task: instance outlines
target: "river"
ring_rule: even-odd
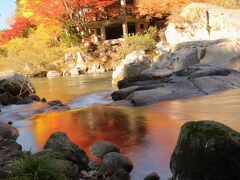
[[[22,106],[18,108],[22,113],[17,119],[15,116],[0,116],[0,121],[5,121],[11,119],[20,132],[20,136],[18,140],[25,150],[29,150],[36,151],[42,148],[47,139],[52,132],[63,131],[67,133],[73,142],[77,144],[81,147],[91,156],[89,150],[89,146],[98,140],[106,140],[111,141],[117,144],[122,148],[122,152],[128,156],[134,163],[134,169],[131,175],[134,180],[140,180],[147,174],[153,171],[159,172],[162,180],[167,180],[171,175],[169,167],[169,163],[171,155],[176,143],[180,128],[185,122],[192,120],[215,120],[223,123],[240,132],[240,90],[231,90],[209,96],[173,101],[164,102],[148,106],[135,108],[125,107],[116,107],[105,104],[111,103],[110,94],[114,89],[111,85],[111,74],[107,73],[106,74],[86,75],[75,77],[61,77],[49,79],[45,78],[37,79],[32,79],[36,88],[37,94],[50,100],[59,99],[70,106],[72,110],[46,112],[31,116],[30,118],[23,118],[31,115],[33,109],[42,105],[37,104],[29,106]],[[9,112],[17,106],[4,108],[2,112]]]

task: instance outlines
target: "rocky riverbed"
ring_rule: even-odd
[[[0,161],[1,159],[0,176],[1,179],[16,178],[25,178],[33,176],[45,179],[53,179],[52,172],[47,175],[43,174],[47,172],[40,172],[37,167],[45,166],[55,171],[59,178],[61,174],[63,179],[82,179],[91,180],[95,179],[108,180],[126,180],[131,179],[130,173],[134,167],[133,162],[128,157],[121,153],[121,148],[111,142],[105,141],[98,141],[90,147],[90,151],[97,159],[90,159],[82,148],[73,143],[64,132],[56,132],[50,135],[42,150],[36,153],[26,152],[22,151],[22,146],[15,141],[19,135],[18,130],[8,124],[0,123]],[[171,158],[170,167],[174,177],[168,178],[174,180],[221,179],[238,179],[240,170],[239,162],[240,160],[240,134],[228,127],[220,123],[213,121],[200,121],[198,122],[188,122],[183,125],[179,136],[177,144]],[[155,171],[141,179],[148,180],[157,180],[161,178]],[[39,164],[41,163],[49,163],[47,164]],[[21,171],[17,170],[21,167]]]
[[[123,80],[118,82],[119,90],[112,93],[112,97],[114,101],[124,100],[128,101],[135,106],[146,105],[158,102],[163,101],[186,98],[197,96],[209,95],[210,94],[228,89],[240,87],[240,73],[237,71],[224,68],[220,66],[215,65],[203,64],[197,64],[199,65],[190,66],[179,71],[163,75],[155,76],[149,76],[145,75],[139,76],[134,80]]]
[[[48,102],[46,98],[41,98],[35,94],[37,92],[36,91],[32,83],[28,78],[21,74],[13,71],[8,71],[10,72],[4,72],[0,73],[0,102],[1,106],[14,105],[26,105],[34,103],[42,103],[42,104],[38,110],[38,112],[43,111],[57,110],[64,109],[69,109],[69,107],[58,100],[53,100],[49,101]],[[45,107],[45,110],[41,109],[41,107]]]
[[[115,71],[113,74],[113,83],[117,83],[119,89],[112,94],[112,99],[117,102],[113,104],[125,104],[137,106],[150,104],[162,101],[186,98],[197,96],[207,95],[228,89],[239,88],[239,66],[240,48],[237,39],[220,39],[222,40],[186,42],[178,44],[173,46],[161,44],[157,45],[160,55],[152,59],[143,52],[134,52],[128,55],[120,66]]]

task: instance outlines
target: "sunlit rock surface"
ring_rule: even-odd
[[[151,58],[142,51],[140,52],[134,51],[126,56],[122,63],[119,65],[113,73],[112,78],[112,83],[115,84],[119,81],[126,78],[133,78],[138,76],[145,70],[150,67],[152,62]]]
[[[196,65],[190,66],[178,71],[167,74],[154,74],[142,75],[135,79],[126,79],[118,82],[118,86],[120,90],[113,92],[112,95],[113,100],[127,100],[132,104],[136,106],[146,105],[163,101],[171,100],[180,99],[198,96],[208,95],[217,92],[229,89],[240,88],[240,72],[224,68],[220,66],[215,65],[203,64],[198,64]]]
[[[189,5],[183,9],[180,15],[181,22],[179,21],[169,23],[169,24],[165,33],[167,41],[171,44],[175,44],[188,41],[209,40],[213,40],[225,38],[240,38],[240,23],[239,21],[240,13],[239,9],[225,9],[219,6],[211,4],[205,3],[194,3]],[[208,20],[207,15],[209,18]],[[207,14],[208,11],[208,16]]]

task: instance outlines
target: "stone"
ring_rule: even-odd
[[[80,169],[80,170],[85,169],[87,168],[89,160],[84,150],[83,150],[75,144],[70,140],[66,133],[62,132],[56,132],[52,134],[51,135],[44,146],[44,149],[49,149],[60,152],[64,154],[64,159],[72,162],[78,165]]]
[[[62,75],[61,73],[55,70],[53,71],[48,71],[47,73],[47,77],[58,77]]]
[[[238,9],[225,9],[219,6],[207,3],[192,3],[187,6],[183,8],[180,14],[181,22],[172,22],[170,21],[166,29],[165,34],[167,41],[171,44],[177,44],[183,42],[190,41],[213,40],[228,38],[232,38],[234,39],[239,38],[240,34],[239,23],[239,19],[240,13]],[[207,20],[206,11],[209,15],[209,24],[206,24]]]
[[[169,52],[165,54],[161,55],[161,57],[162,57],[160,61],[155,60],[155,62],[153,63],[151,68],[149,68],[142,72],[142,74],[155,77],[163,77],[168,76],[175,72],[176,72],[185,68],[199,63],[200,62],[198,58],[198,53],[196,48],[183,48],[173,52]]]
[[[8,92],[3,92],[5,93],[1,93],[0,96],[0,104],[5,105],[15,104],[17,102],[17,98],[13,96],[13,95]]]
[[[51,110],[70,110],[70,107],[67,105],[62,104],[58,104],[58,105],[53,106],[50,108],[48,109]]]
[[[151,104],[159,102],[164,101],[187,98],[191,97],[208,95],[217,92],[229,89],[234,89],[240,87],[240,72],[234,70],[228,69],[218,65],[202,64],[198,64],[186,67],[181,70],[171,73],[167,76],[157,76],[156,74],[152,74],[152,76],[146,74],[139,76],[137,80],[125,80],[119,81],[118,86],[122,88],[112,93],[112,99],[117,101],[126,100],[130,102],[133,106],[139,106]]]
[[[117,90],[119,91],[114,91],[111,95],[111,96],[114,101],[118,100],[122,100],[127,98],[129,95],[138,90],[140,90],[140,87],[138,86],[130,86],[132,87],[127,87],[123,89]]]
[[[88,164],[88,167],[91,169],[96,169],[97,168],[97,164],[95,160],[90,160]]]
[[[41,101],[40,97],[36,95],[31,95],[30,98],[34,101],[38,102]]]
[[[124,169],[120,169],[116,171],[110,178],[112,180],[131,180],[130,174],[125,170]]]
[[[178,138],[177,144],[171,157],[170,166],[171,170],[173,174],[173,179],[184,180],[188,179],[191,180],[214,179],[238,179],[240,176],[240,133],[220,123],[213,121],[200,121],[196,122],[187,122],[182,126],[180,134]]]
[[[46,98],[42,98],[41,101],[42,102],[46,102],[47,101]]]
[[[33,103],[33,99],[29,97],[24,97],[24,98],[20,100],[17,102],[15,103],[19,105],[22,104],[29,104]]]
[[[106,174],[110,174],[110,175],[116,172],[117,170],[122,169],[126,170],[129,174],[132,170],[134,165],[133,164],[133,163],[128,157],[121,154],[117,152],[111,152],[107,154],[106,154],[103,158],[100,164],[100,168],[99,166],[100,171]]]
[[[76,76],[82,74],[84,74],[84,71],[79,68],[73,67],[75,68],[73,68],[69,70],[69,74],[72,76]]]
[[[117,145],[107,141],[98,141],[94,143],[90,148],[90,150],[95,157],[102,158],[108,153],[111,152],[120,152],[120,148]]]
[[[9,139],[16,140],[18,138],[19,134],[18,130],[12,126],[8,124],[1,122],[0,123],[0,137],[4,138],[5,139]]]
[[[47,71],[42,71],[32,74],[32,77],[42,78],[47,76]]]
[[[52,100],[54,101],[49,101],[47,102],[50,106],[63,105],[63,103],[61,101],[57,100]]]
[[[10,162],[12,162],[16,160],[17,159],[22,156],[22,149],[21,145],[18,144],[15,140],[11,139],[6,139],[2,137],[0,137],[0,166],[3,166]]]
[[[13,96],[18,96],[23,97],[21,98],[27,97],[35,93],[36,92],[34,87],[30,80],[22,74],[12,71],[8,72],[1,72],[0,75],[0,94],[5,92],[9,93]]]
[[[112,82],[113,84],[117,84],[117,82],[123,79],[130,79],[135,77],[141,74],[141,72],[145,70],[151,66],[152,62],[151,58],[143,52],[139,52],[135,51],[126,56],[122,63],[122,64],[119,65],[113,73],[112,78]]]
[[[160,180],[160,176],[157,174],[159,173],[153,172],[149,174],[143,179],[146,180]]]

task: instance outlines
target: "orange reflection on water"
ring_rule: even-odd
[[[155,171],[161,173],[161,179],[168,179],[171,175],[169,165],[170,158],[176,144],[177,138],[179,134],[180,128],[184,123],[190,120],[207,120],[205,119],[215,120],[225,124],[239,131],[240,127],[239,118],[240,120],[240,90],[236,91],[230,91],[210,96],[201,97],[184,100],[165,102],[150,106],[138,108],[127,108],[104,106],[93,106],[73,111],[53,112],[48,113],[37,116],[32,119],[33,126],[32,127],[36,137],[36,143],[39,148],[43,146],[50,134],[57,131],[62,131],[66,132],[72,141],[77,144],[89,153],[89,146],[98,140],[106,140],[118,144],[127,155],[133,160],[135,167],[132,173],[133,180],[137,180],[143,177],[150,172]]]
[[[134,110],[131,111],[112,108],[111,107],[93,106],[95,107],[86,108],[76,111],[72,111],[54,112],[48,113],[34,117],[32,120],[38,148],[42,148],[50,135],[54,132],[58,131],[62,131],[67,133],[71,140],[78,145],[88,152],[89,148],[92,144],[98,140],[105,140],[113,142],[117,144],[122,148],[123,152],[128,152],[132,148],[131,146],[138,143],[139,139],[144,136],[146,131],[143,118],[139,113]]]

